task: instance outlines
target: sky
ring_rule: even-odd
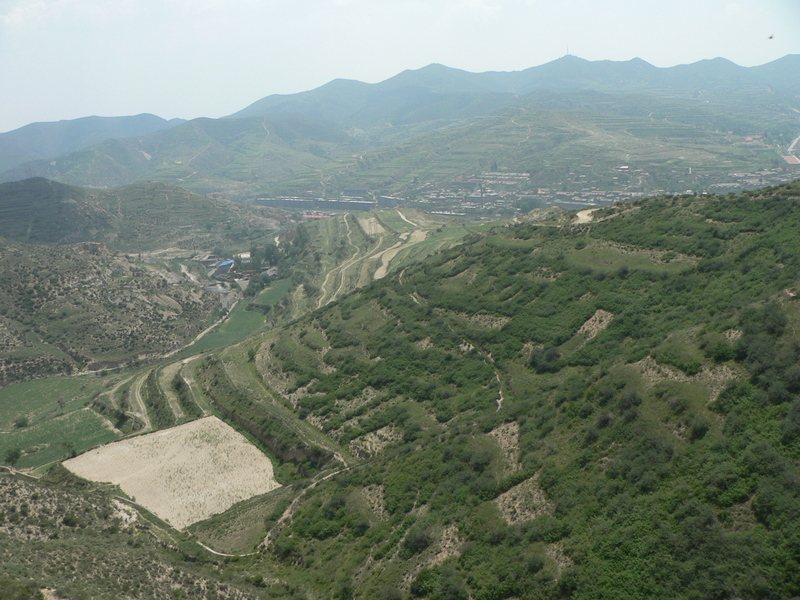
[[[591,60],[628,60],[637,56],[661,68],[722,56],[744,67],[764,64],[788,54],[800,54],[800,0],[515,0],[0,0],[0,133],[34,122],[70,119],[93,115],[116,116],[152,113],[165,118],[223,117],[268,95],[293,93],[313,89],[337,77],[375,83],[407,70],[437,63],[469,71],[515,71],[542,64],[568,54]]]

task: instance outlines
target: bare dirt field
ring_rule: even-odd
[[[365,234],[370,236],[375,235],[379,235],[385,233],[385,228],[380,223],[374,215],[371,215],[366,217],[358,217],[358,221]]]
[[[78,475],[90,480],[115,483],[137,502],[177,529],[182,529],[226,510],[236,503],[270,491],[281,485],[274,479],[272,462],[235,430],[215,417],[208,417],[170,429],[109,444],[65,462],[66,467]]]

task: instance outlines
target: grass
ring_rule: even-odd
[[[81,377],[55,377],[46,379],[34,380],[0,388],[0,430],[13,428],[16,418],[26,416],[31,424],[47,418],[60,409],[58,399],[64,403],[63,412],[69,412],[85,405],[88,399],[104,388],[104,380]]]
[[[222,348],[239,342],[263,330],[266,326],[266,320],[263,314],[257,310],[247,310],[249,303],[272,306],[281,300],[291,290],[291,283],[289,279],[274,281],[270,286],[253,299],[246,298],[238,303],[228,316],[225,321],[194,344],[185,349],[176,356],[181,357],[187,357],[202,352]]]
[[[263,540],[267,530],[277,519],[297,492],[292,486],[283,486],[265,494],[239,503],[228,510],[205,521],[192,525],[189,529],[201,542],[220,552],[231,553],[240,553],[253,551]]]
[[[573,265],[609,272],[625,267],[631,269],[637,269],[673,273],[678,272],[693,265],[696,261],[687,257],[676,256],[670,260],[663,258],[667,254],[647,250],[625,249],[608,243],[592,241],[586,247],[571,253],[568,259]]]
[[[81,453],[98,445],[117,439],[117,434],[108,428],[97,414],[88,410],[76,411],[7,433],[0,437],[0,456],[4,457],[8,451],[18,448],[24,453],[16,464],[17,468],[35,468]]]

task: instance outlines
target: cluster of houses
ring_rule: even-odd
[[[219,257],[213,254],[204,254],[193,257],[193,260],[200,262],[209,268],[209,277],[230,283],[237,283],[242,289],[246,288],[249,281],[252,277],[265,274],[272,278],[277,277],[279,272],[278,267],[274,266],[257,269],[249,269],[250,257],[250,252],[242,252],[234,255],[233,259]]]

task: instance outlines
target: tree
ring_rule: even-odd
[[[17,447],[18,448],[12,448],[7,450],[5,454],[5,463],[12,467],[16,465],[22,455],[21,449]]]

